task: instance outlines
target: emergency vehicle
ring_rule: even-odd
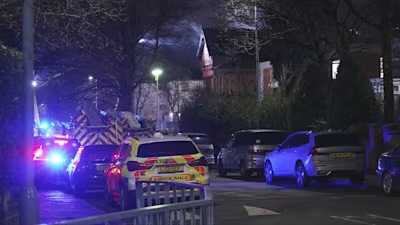
[[[122,210],[131,209],[136,207],[136,181],[168,181],[194,183],[204,185],[209,185],[209,170],[206,160],[197,147],[190,138],[184,136],[164,135],[160,133],[156,133],[152,136],[136,137],[130,137],[123,141],[119,148],[115,152],[111,165],[103,172],[106,180],[105,191],[106,202],[111,203],[118,202]]]
[[[67,126],[56,121],[42,121],[35,132],[38,136],[35,137],[34,142],[33,157],[35,169],[36,183],[64,181],[67,178],[66,173],[67,168],[78,151],[79,147],[83,148],[87,146],[96,145],[119,145],[131,132],[141,130],[140,125],[134,117],[132,113],[128,112],[121,112],[121,116],[117,118],[110,118],[106,116],[99,116],[99,113],[90,111],[82,113],[75,117]]]

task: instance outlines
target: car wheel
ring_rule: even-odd
[[[218,170],[217,168],[218,172],[218,175],[221,177],[226,177],[227,173],[227,172],[223,167],[222,161],[220,159],[217,166]]]
[[[114,204],[114,200],[108,190],[107,184],[106,186],[105,184],[104,191],[104,199],[107,206],[113,206]]]
[[[69,178],[66,182],[65,191],[66,193],[71,194],[73,193],[73,189],[70,181]]]
[[[393,183],[393,179],[390,173],[389,172],[385,172],[383,175],[382,180],[382,188],[385,194],[388,195],[393,195],[395,192],[395,188]]]
[[[350,181],[354,184],[363,184],[365,179],[365,177],[363,173],[357,173],[355,174],[350,177]]]
[[[239,168],[240,166],[240,173],[241,177],[246,178],[250,176],[250,172],[248,171],[247,170],[244,162],[243,161],[241,162]]]
[[[296,181],[297,185],[301,188],[306,187],[309,185],[309,178],[305,169],[303,163],[300,162],[296,164],[296,170],[295,168],[296,176]]]
[[[273,183],[275,178],[274,175],[272,166],[270,162],[268,161],[267,161],[264,168],[264,172],[266,183],[269,185]]]
[[[120,208],[122,211],[126,210],[135,209],[136,207],[136,192],[134,191],[129,191],[126,187],[122,187],[120,188],[119,197]]]
[[[72,185],[73,194],[78,197],[82,197],[84,195],[85,191],[86,190],[82,187],[78,186],[75,184]]]

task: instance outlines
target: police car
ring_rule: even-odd
[[[207,161],[190,138],[183,136],[165,136],[160,133],[156,133],[153,137],[127,138],[115,152],[113,161],[109,167],[104,172],[106,180],[105,190],[106,200],[109,203],[118,202],[122,210],[131,209],[136,207],[136,185],[136,181],[168,181],[194,183],[204,185],[209,185],[209,179]]]
[[[65,171],[69,162],[71,161],[78,150],[80,146],[79,141],[75,139],[71,139],[60,137],[45,138],[39,137],[35,137],[34,141],[33,158],[34,165],[35,171],[35,179],[37,183],[47,182],[61,180],[65,179]]]

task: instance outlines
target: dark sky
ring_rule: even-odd
[[[200,22],[196,21],[192,19],[187,19],[180,24],[176,31],[176,36],[171,38],[165,38],[161,39],[161,45],[163,45],[164,51],[165,56],[171,61],[175,62],[181,66],[191,70],[193,73],[193,78],[201,78],[201,73],[200,62],[196,55],[199,42],[200,38],[201,26]]]

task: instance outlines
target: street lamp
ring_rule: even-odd
[[[157,92],[156,93],[157,111],[156,116],[156,129],[158,130],[160,129],[159,118],[159,110],[160,112],[159,105],[159,78],[161,74],[162,76],[163,70],[159,68],[157,68],[152,70],[152,75],[155,77],[156,85]]]
[[[23,105],[24,118],[22,122],[23,126],[22,134],[24,146],[21,150],[23,153],[22,165],[17,165],[18,168],[22,167],[22,183],[19,194],[20,198],[21,213],[20,214],[20,224],[31,225],[39,223],[39,212],[38,195],[34,180],[34,167],[32,157],[33,141],[33,124],[34,120],[33,109],[33,90],[32,85],[34,85],[33,81],[34,69],[34,13],[33,0],[24,0],[23,5],[23,62],[24,80],[23,87],[21,90],[23,98]]]
[[[32,80],[32,85],[33,87],[37,87],[38,83],[35,79],[33,82]]]

